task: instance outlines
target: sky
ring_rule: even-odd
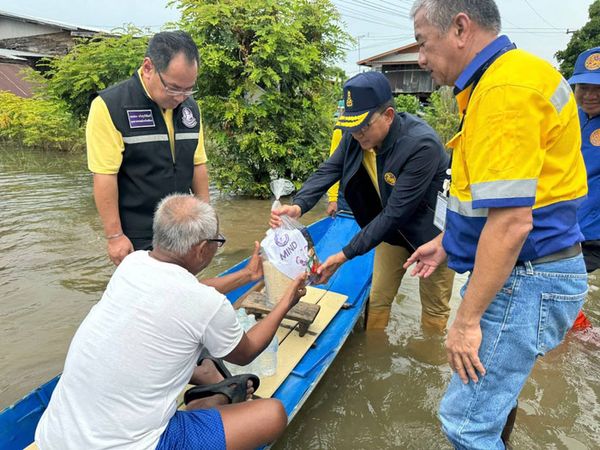
[[[150,28],[157,32],[166,22],[177,21],[179,15],[176,9],[167,6],[168,0],[0,0],[0,10],[84,26],[110,29],[131,23],[141,28]],[[568,32],[583,26],[588,21],[588,7],[594,0],[497,0],[503,23],[503,34],[508,34],[518,47],[531,52],[557,65],[553,55],[557,51],[565,48],[571,36]],[[342,21],[346,31],[356,39],[356,45],[348,49],[346,58],[337,64],[350,76],[358,72],[357,61],[414,42],[413,28],[409,13],[413,0],[332,0],[340,12]]]

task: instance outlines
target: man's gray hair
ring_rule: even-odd
[[[483,29],[499,34],[501,30],[501,17],[497,6],[494,0],[416,0],[413,5],[411,11],[411,16],[413,19],[419,10],[423,10],[427,21],[442,33],[446,33],[449,29],[455,16],[460,13],[465,13],[473,21],[479,25]]]
[[[153,222],[153,247],[162,249],[181,257],[187,254],[193,246],[207,239],[217,238],[218,228],[218,222],[216,214],[213,208],[193,195],[183,194],[172,194],[161,200],[156,209]]]

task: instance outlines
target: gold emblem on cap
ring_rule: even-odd
[[[385,182],[392,186],[395,186],[396,180],[396,178],[394,174],[390,172],[388,172],[384,174],[384,178]]]
[[[596,129],[590,136],[590,141],[593,146],[600,147],[600,129]]]
[[[593,53],[586,59],[585,64],[585,68],[588,70],[596,70],[600,69],[600,53]]]
[[[352,99],[350,90],[348,90],[347,93],[346,103],[346,107],[350,107],[350,109],[353,105],[353,101]]]

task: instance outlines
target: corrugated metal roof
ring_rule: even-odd
[[[8,49],[0,48],[0,58],[15,60],[20,61],[27,61],[27,58],[38,58],[50,56],[50,55],[38,53],[34,53],[25,51]]]
[[[32,97],[32,88],[30,84],[23,80],[20,74],[20,71],[29,66],[23,64],[0,63],[0,91],[8,91],[21,97]]]
[[[376,62],[381,59],[393,55],[407,53],[418,53],[418,43],[414,42],[409,44],[390,50],[380,54],[375,55],[371,57],[358,61],[357,65],[371,66]]]

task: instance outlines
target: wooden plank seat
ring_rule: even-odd
[[[317,316],[321,308],[320,305],[300,301],[286,314],[285,318],[289,320],[298,322],[298,329],[300,337],[304,336]],[[270,313],[273,307],[267,304],[267,296],[262,292],[252,292],[240,301],[236,303],[236,308],[244,308],[248,314],[254,314],[258,320],[264,315]]]

